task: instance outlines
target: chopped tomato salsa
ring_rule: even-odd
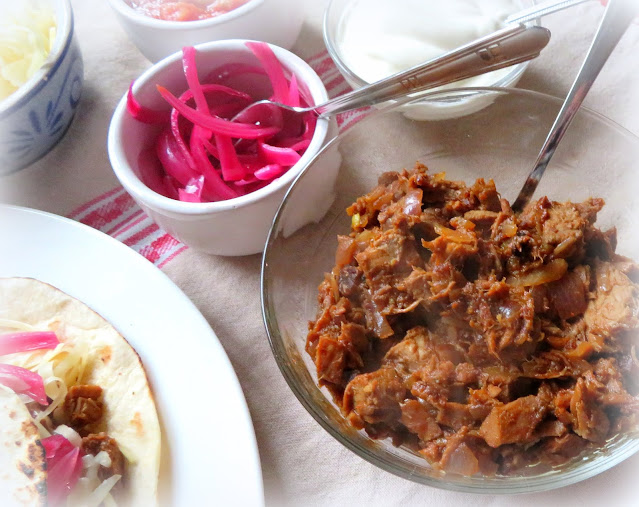
[[[128,0],[129,5],[136,11],[153,18],[169,21],[193,21],[212,18],[231,11],[247,3],[250,0],[191,0],[183,1],[161,0]]]

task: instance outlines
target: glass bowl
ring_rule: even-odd
[[[548,490],[572,484],[600,473],[619,463],[639,450],[639,437],[626,435],[613,438],[602,448],[545,471],[532,467],[515,476],[469,477],[442,473],[431,468],[426,460],[408,449],[393,446],[388,440],[374,440],[349,425],[327,391],[318,387],[313,361],[304,349],[309,320],[316,318],[318,285],[335,264],[336,234],[349,234],[351,221],[344,209],[376,185],[378,176],[385,171],[411,168],[418,159],[434,172],[445,171],[449,179],[471,182],[480,177],[494,179],[501,195],[513,202],[561,105],[560,99],[530,91],[494,88],[471,88],[436,93],[420,100],[443,101],[469,95],[491,104],[461,119],[425,122],[408,119],[401,111],[402,103],[372,113],[335,138],[315,157],[290,188],[274,220],[264,253],[261,278],[263,317],[274,356],[288,384],[301,403],[323,428],[353,452],[380,468],[415,482],[456,491],[511,494]],[[639,180],[639,139],[602,115],[583,108],[577,115],[550,164],[535,196],[546,195],[555,200],[581,201],[591,196],[603,197],[607,202],[596,223],[603,229],[615,224],[618,230],[618,253],[639,259],[639,236],[635,233],[639,220],[639,200],[636,196]],[[318,202],[308,198],[318,184],[333,185],[333,202]],[[322,220],[292,232],[303,217],[328,208]],[[336,175],[323,171],[327,161],[342,161]]]
[[[331,0],[324,13],[323,26],[323,38],[328,52],[336,67],[350,86],[357,89],[370,83],[349,66],[349,59],[342,49],[340,42],[340,38],[343,31],[344,20],[351,10],[356,2],[361,2],[367,0]],[[510,67],[482,75],[472,79],[472,84],[466,80],[450,84],[438,89],[447,88],[457,88],[468,86],[515,87],[530,62],[524,62]],[[446,107],[427,108],[420,104],[414,103],[406,106],[405,110],[412,118],[426,120],[455,117],[466,114],[468,108],[466,102],[447,101]],[[535,0],[519,0],[518,4],[522,9],[536,4]],[[376,9],[382,6],[382,4],[372,4],[368,8]],[[376,19],[384,19],[385,12],[380,12]],[[451,19],[451,25],[460,20]],[[388,7],[384,3],[383,8]]]

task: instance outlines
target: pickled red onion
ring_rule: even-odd
[[[137,120],[143,123],[152,124],[165,123],[168,119],[168,113],[165,111],[157,111],[141,106],[135,98],[133,94],[133,81],[129,87],[127,95],[127,111]]]
[[[205,83],[201,82],[197,71],[196,50],[191,47],[184,47],[182,63],[188,87],[179,97],[158,84],[157,89],[173,109],[163,113],[167,126],[158,135],[155,145],[156,162],[144,164],[147,170],[142,172],[143,181],[153,190],[168,197],[190,202],[202,202],[231,199],[254,191],[268,184],[283,174],[298,161],[308,147],[316,125],[316,116],[310,112],[300,123],[286,123],[285,118],[278,122],[257,113],[255,118],[241,122],[233,121],[233,117],[251,103],[259,99],[232,87],[231,82],[240,81],[248,74],[259,74],[267,77],[272,90],[271,98],[292,106],[307,105],[308,89],[285,69],[267,44],[250,42],[246,45],[256,56],[262,67],[237,63],[225,64],[209,73]],[[137,106],[128,108],[134,118],[144,121],[155,118],[154,112],[145,109],[135,101],[130,91],[130,103]],[[164,175],[147,169],[156,163],[163,168]],[[142,150],[146,154],[152,150]]]
[[[4,385],[8,387],[18,394],[26,394],[35,401],[45,406],[49,404],[47,396],[45,392],[44,383],[42,377],[36,373],[21,367],[7,364],[0,364],[0,384]]]
[[[263,128],[250,124],[239,123],[206,114],[190,107],[182,102],[164,87],[157,85],[157,89],[166,101],[183,116],[194,124],[221,134],[236,138],[255,139],[262,137],[267,137],[275,134],[280,130],[274,127],[267,127]]]
[[[290,105],[289,88],[289,84],[285,76],[283,68],[269,45],[264,43],[256,42],[247,42],[246,45],[255,55],[259,60],[268,76],[271,82],[273,89],[272,99],[278,102]]]
[[[69,494],[78,481],[82,473],[82,454],[79,448],[74,446],[65,438],[61,435],[54,435],[41,440],[45,450],[45,454],[47,462],[47,500],[50,505],[59,505]],[[46,451],[48,447],[51,451]]]
[[[51,331],[27,331],[25,332],[15,332],[0,335],[0,356],[20,352],[42,349],[50,349],[54,348],[60,343],[55,333]]]
[[[48,461],[52,460],[57,456],[59,460],[63,456],[72,451],[75,447],[67,438],[60,434],[54,434],[40,440],[44,448],[46,457]]]

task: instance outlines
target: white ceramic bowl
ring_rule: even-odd
[[[46,0],[54,9],[57,29],[56,36],[52,50],[42,67],[20,88],[0,103],[0,175],[18,170],[34,162],[46,154],[65,134],[73,118],[80,100],[83,82],[83,62],[80,48],[74,33],[73,13],[69,0]]]
[[[113,170],[123,186],[143,209],[159,226],[190,247],[210,253],[229,256],[254,254],[262,251],[272,220],[285,193],[294,179],[323,146],[329,129],[329,120],[319,119],[311,143],[299,161],[283,175],[268,185],[250,194],[225,201],[206,203],[191,203],[174,200],[154,192],[141,181],[138,172],[138,158],[142,150],[154,144],[159,128],[138,122],[127,113],[125,94],[114,112],[108,134],[108,153]],[[154,109],[168,109],[168,105],[156,90],[156,84],[161,84],[175,94],[179,94],[187,88],[182,68],[182,53],[178,52],[157,63],[136,80],[133,89],[139,102]],[[202,77],[218,66],[233,62],[254,64],[258,61],[245,45],[246,40],[227,40],[212,42],[196,46],[198,71]],[[317,103],[327,100],[327,92],[321,80],[308,64],[292,53],[276,46],[271,47],[282,64],[297,76],[298,81],[305,83],[313,100]],[[321,218],[332,200],[331,193],[339,162],[327,164],[322,182],[313,188],[307,199],[317,202],[315,211],[299,218],[296,228]]]
[[[198,44],[217,40],[243,38],[264,41],[288,49],[294,44],[299,34],[304,18],[304,3],[297,0],[253,0],[229,12],[210,19],[194,21],[167,21],[155,19],[136,12],[125,0],[109,0],[121,24],[131,39],[147,59],[155,62],[179,50],[184,46]]]

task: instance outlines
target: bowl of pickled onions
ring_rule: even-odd
[[[222,255],[248,255],[262,251],[272,219],[289,186],[327,140],[330,123],[311,112],[301,118],[284,115],[278,119],[257,117],[238,121],[235,117],[250,104],[263,99],[271,99],[291,105],[312,105],[327,100],[327,92],[321,80],[306,62],[283,48],[262,42],[239,40],[213,41],[193,47],[188,46],[152,67],[131,83],[114,112],[108,134],[108,153],[114,172],[126,190],[158,225],[188,246],[210,253]],[[319,220],[332,201],[332,184],[338,163],[327,165],[324,181],[309,189],[308,201],[316,203],[312,212],[305,210],[295,227]]]

